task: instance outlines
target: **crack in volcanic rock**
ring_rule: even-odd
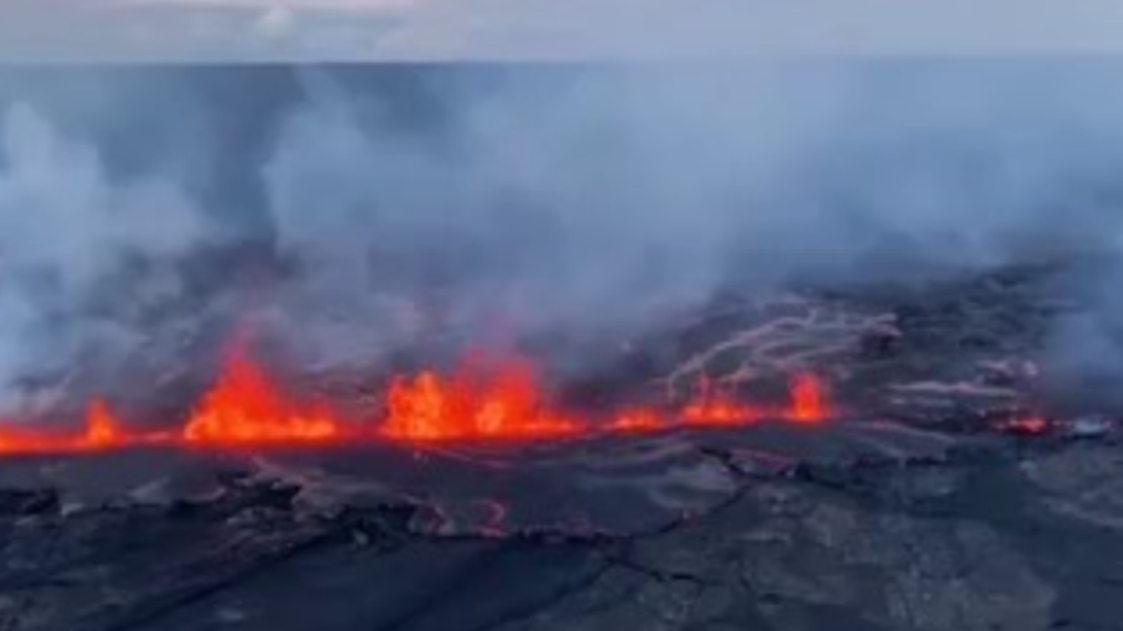
[[[984,278],[933,289],[911,300],[901,292],[805,295],[717,310],[679,329],[671,352],[639,341],[624,353],[623,365],[647,353],[653,381],[681,399],[704,377],[744,400],[757,400],[755,388],[785,387],[791,373],[811,369],[823,377],[842,412],[824,423],[798,423],[770,418],[704,427],[683,423],[646,431],[580,433],[562,440],[437,442],[356,441],[314,445],[249,443],[203,450],[156,442],[60,453],[9,453],[0,462],[0,628],[6,631],[247,630],[549,631],[642,629],[916,631],[1097,630],[1118,628],[1123,616],[1123,490],[1118,428],[1111,413],[1066,417],[1050,414],[1036,361],[1047,308],[1034,303],[1034,273],[1005,274],[998,279]]]

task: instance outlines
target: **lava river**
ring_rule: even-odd
[[[559,438],[593,433],[654,431],[687,426],[723,426],[748,424],[767,417],[812,424],[831,417],[831,409],[819,380],[808,372],[792,377],[787,402],[773,406],[744,401],[703,379],[697,384],[690,399],[680,405],[627,405],[593,416],[570,411],[552,403],[542,387],[534,365],[523,359],[511,359],[487,365],[465,364],[447,375],[434,369],[396,376],[389,381],[378,408],[364,419],[346,418],[325,401],[308,400],[289,393],[237,344],[228,353],[217,377],[175,429],[144,429],[117,419],[104,398],[93,397],[77,430],[65,430],[12,420],[0,421],[0,453],[60,453],[111,449],[139,445],[166,445],[201,448],[247,445],[288,445],[356,442],[377,439],[407,442],[464,441]]]

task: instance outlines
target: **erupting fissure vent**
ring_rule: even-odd
[[[264,369],[247,355],[243,345],[237,343],[229,353],[221,373],[212,388],[204,394],[200,403],[183,428],[183,440],[194,443],[223,442],[267,442],[280,440],[303,441],[320,441],[339,437],[344,427],[324,405],[306,406],[287,396],[271,382]]]
[[[88,403],[82,430],[66,432],[27,423],[0,422],[0,453],[34,453],[102,450],[136,445],[155,444],[201,447],[259,444],[293,444],[351,442],[380,438],[408,442],[551,438],[601,432],[641,432],[683,427],[741,425],[768,417],[810,424],[829,418],[832,412],[820,382],[812,373],[797,374],[789,386],[789,401],[780,407],[748,402],[714,385],[710,379],[702,377],[688,400],[679,405],[625,405],[598,415],[585,415],[566,410],[553,403],[541,384],[534,364],[519,357],[491,363],[466,362],[449,375],[432,369],[392,377],[382,401],[384,409],[364,419],[345,418],[325,402],[307,402],[287,392],[237,343],[226,354],[220,373],[178,428],[151,430],[125,425],[115,418],[104,398],[95,397]]]
[[[534,366],[522,359],[511,359],[485,370],[474,370],[468,364],[447,378],[433,371],[423,371],[412,377],[392,379],[387,399],[387,416],[380,429],[385,436],[409,440],[436,440],[462,438],[557,436],[578,432],[582,426],[576,419],[558,410],[552,409],[544,399]]]

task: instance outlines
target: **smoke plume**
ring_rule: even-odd
[[[388,67],[380,69],[152,69],[102,82],[83,109],[58,102],[80,82],[71,74],[5,89],[0,142],[0,371],[4,407],[23,405],[21,385],[29,376],[73,366],[90,352],[125,355],[149,337],[164,335],[158,317],[139,326],[134,304],[202,300],[178,318],[227,305],[184,277],[185,262],[215,256],[215,248],[265,243],[277,272],[251,311],[308,365],[373,364],[432,343],[497,345],[528,338],[555,339],[548,351],[569,362],[583,339],[617,339],[707,302],[720,290],[764,291],[796,279],[841,283],[915,279],[1060,254],[1119,251],[1123,232],[1117,206],[1123,127],[1118,65],[1097,60],[801,63],[743,66],[492,68]],[[137,163],[134,154],[152,129],[161,130],[161,154]],[[1082,348],[1087,328],[1065,326],[1057,333],[1066,348]],[[1098,300],[1097,322],[1123,322],[1116,300]],[[157,84],[189,98],[154,98]],[[131,117],[149,122],[130,132]],[[222,266],[211,275],[233,278]]]

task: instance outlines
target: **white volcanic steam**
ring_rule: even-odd
[[[1112,63],[1073,62],[917,62],[754,67],[661,67],[494,72],[424,68],[359,71],[251,69],[216,70],[213,84],[198,71],[146,70],[147,77],[106,78],[92,102],[51,103],[50,80],[10,86],[0,135],[0,376],[7,406],[19,406],[20,379],[54,368],[72,366],[92,348],[121,351],[161,328],[136,329],[115,310],[97,309],[109,294],[121,302],[163,300],[183,289],[170,262],[198,255],[205,247],[251,237],[271,240],[277,253],[299,265],[258,307],[309,363],[374,362],[422,341],[421,322],[433,322],[467,340],[490,344],[548,332],[587,336],[641,328],[661,317],[703,303],[725,286],[764,287],[799,275],[846,283],[1000,264],[1056,250],[1118,248],[1123,230],[1115,200],[1123,146],[1123,91],[1110,81],[1122,72]],[[148,163],[121,167],[120,147],[145,144],[123,121],[128,111],[178,131]],[[148,86],[172,84],[182,93],[204,93],[187,104],[159,98]],[[121,276],[140,264],[147,284],[122,284]],[[89,109],[114,112],[112,129]]]

